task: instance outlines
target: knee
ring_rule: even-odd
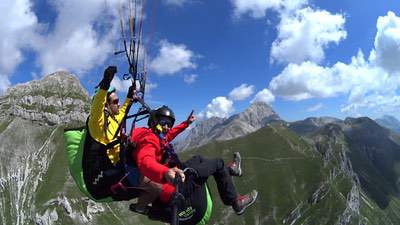
[[[225,168],[225,164],[222,158],[216,158],[215,160],[216,162],[218,172],[219,171],[225,170],[226,166]]]
[[[224,162],[222,158],[216,158],[216,163],[217,161],[218,168],[220,168],[224,167]]]

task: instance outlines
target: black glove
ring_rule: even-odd
[[[115,66],[110,66],[104,70],[103,78],[99,85],[101,89],[106,90],[108,90],[110,86],[110,84],[115,74],[116,72],[117,74],[117,67]]]
[[[136,100],[134,99],[135,93],[135,88],[133,85],[129,87],[127,95],[127,99],[128,98]]]

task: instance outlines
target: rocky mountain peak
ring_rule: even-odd
[[[5,95],[0,97],[0,120],[7,116],[17,117],[49,125],[67,125],[81,124],[85,122],[90,106],[90,98],[87,92],[81,85],[78,79],[73,75],[65,71],[59,71],[46,76],[39,80],[35,80],[12,87],[7,90]]]
[[[298,121],[293,122],[289,123],[289,128],[298,134],[306,136],[306,135],[310,135],[319,130],[323,127],[327,125],[332,124],[341,125],[342,121],[339,119],[332,117],[309,117],[304,120]]]
[[[257,102],[252,104],[244,111],[238,114],[233,115],[227,119],[214,117],[198,122],[195,127],[191,129],[187,137],[176,145],[177,149],[182,150],[200,146],[208,143],[214,140],[228,140],[243,136],[253,132],[265,126],[271,121],[280,120],[279,114],[278,116],[268,104]]]
[[[344,120],[345,127],[345,131],[349,132],[350,131],[354,132],[357,131],[361,136],[366,137],[385,137],[389,136],[390,131],[387,129],[381,126],[373,120],[367,117],[353,118],[349,117]]]
[[[238,114],[238,119],[245,121],[252,126],[257,127],[266,125],[264,124],[273,120],[279,120],[280,118],[278,114],[274,112],[272,108],[268,105],[265,103],[259,102],[255,102],[250,105],[244,112]]]

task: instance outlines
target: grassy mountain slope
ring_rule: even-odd
[[[352,187],[347,177],[339,177],[332,181],[325,180],[329,175],[329,170],[324,168],[321,156],[312,147],[290,131],[279,125],[274,125],[263,128],[258,131],[244,137],[229,141],[215,142],[183,154],[183,158],[187,158],[198,153],[209,157],[221,157],[227,162],[231,159],[233,152],[238,151],[242,153],[244,174],[241,178],[233,178],[239,192],[244,194],[252,189],[259,190],[259,198],[253,207],[249,208],[245,215],[241,217],[235,216],[231,208],[222,205],[217,193],[214,181],[210,182],[214,199],[215,209],[213,213],[211,224],[303,224],[334,224],[346,206],[346,196]],[[328,217],[321,215],[329,215]]]

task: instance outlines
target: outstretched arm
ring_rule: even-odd
[[[106,102],[107,91],[114,76],[117,71],[116,67],[114,66],[109,66],[104,72],[102,81],[101,81],[99,85],[100,89],[99,90],[95,95],[92,103],[89,120],[89,125],[90,123],[92,128],[98,124],[100,128],[104,122],[104,114],[103,112]]]
[[[194,122],[196,118],[195,117],[193,114],[194,112],[194,110],[192,110],[187,119],[188,120],[186,120],[178,125],[178,126],[173,127],[167,134],[166,137],[165,136],[167,142],[171,142],[175,137],[186,129],[190,124]]]

